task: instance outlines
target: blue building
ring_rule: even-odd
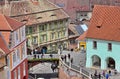
[[[86,36],[87,42],[87,46],[86,51],[87,55],[86,62],[86,67],[96,67],[102,69],[117,69],[117,71],[120,71],[120,7],[111,6],[107,6],[101,5],[103,6],[97,5],[96,5],[93,10],[92,18],[91,19],[89,28]]]

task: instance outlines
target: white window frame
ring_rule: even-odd
[[[7,66],[10,67],[10,58],[8,54],[7,59]]]
[[[13,68],[16,64],[17,61],[16,58],[17,60],[16,53],[17,52],[13,52]],[[15,59],[14,57],[15,55]]]
[[[20,53],[19,48],[17,48],[16,53],[17,57],[16,55],[17,59],[17,62],[21,61],[20,60]]]

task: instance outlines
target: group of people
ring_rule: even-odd
[[[66,62],[70,62],[69,61],[72,63],[73,63],[73,59],[70,54],[66,54],[68,55],[62,55],[61,58],[63,60]]]
[[[94,73],[95,74],[91,74],[91,78],[94,79],[110,79],[110,76],[112,76],[112,72],[111,70],[107,71],[103,70],[103,72],[101,74],[100,72],[98,73],[96,69]],[[117,70],[114,70],[113,74],[114,72],[115,76],[117,74]]]

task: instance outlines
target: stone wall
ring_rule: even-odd
[[[71,76],[64,72],[64,71],[61,67],[59,70],[59,79],[83,79],[81,77],[73,76]]]

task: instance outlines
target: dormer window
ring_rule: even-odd
[[[101,26],[96,26],[97,28],[101,28]]]
[[[38,17],[35,19],[42,19],[42,17]]]
[[[56,16],[56,14],[52,14],[51,16]]]
[[[24,19],[20,22],[25,22],[29,20],[26,19]]]

